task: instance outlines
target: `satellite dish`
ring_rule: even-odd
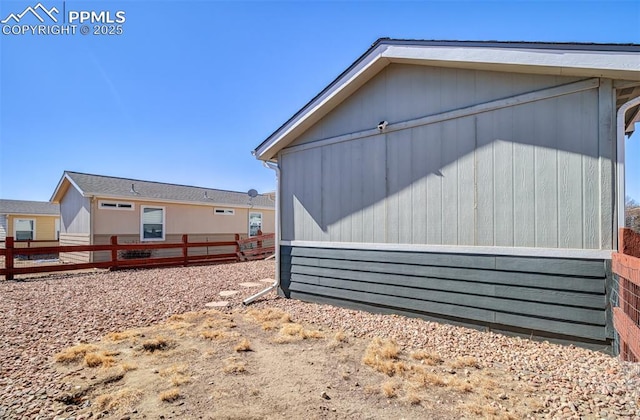
[[[247,193],[250,198],[255,198],[258,194],[257,190],[253,189],[250,189]]]

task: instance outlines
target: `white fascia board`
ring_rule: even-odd
[[[605,77],[617,79],[640,80],[640,54],[632,52],[616,51],[557,50],[541,49],[474,47],[412,46],[391,45],[382,54],[392,62],[407,62],[438,66],[462,67],[480,69],[509,71],[576,76]]]
[[[330,107],[330,109],[345,99],[359,87],[389,64],[388,60],[382,58],[384,52],[389,46],[384,44],[379,46],[339,80],[334,83],[334,85],[300,111],[299,117],[293,119],[275,133],[260,147],[256,151],[256,157],[261,160],[266,161],[271,160],[277,152],[274,147],[277,144],[283,139],[289,137],[293,134],[301,132],[309,127],[321,117],[313,118],[319,114],[324,115],[324,113],[318,112],[323,108]]]
[[[73,181],[69,175],[65,172],[55,189],[49,201],[56,203],[53,201],[63,184],[65,180],[69,182],[74,188],[78,190],[83,197],[87,197],[82,189]]]

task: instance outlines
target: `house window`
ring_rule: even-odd
[[[35,240],[35,219],[16,219],[14,223],[15,240]]]
[[[215,208],[214,210],[214,214],[217,215],[234,215],[235,213],[234,209],[222,208]]]
[[[258,231],[262,231],[262,213],[254,212],[250,212],[249,215],[249,235],[250,237],[258,235]]]
[[[155,207],[141,206],[141,240],[146,241],[163,241],[165,238],[165,207]]]
[[[115,202],[99,201],[99,207],[100,209],[123,210],[134,210],[134,205],[133,203],[123,202]]]
[[[55,239],[58,240],[59,240],[60,236],[60,219],[55,219]]]

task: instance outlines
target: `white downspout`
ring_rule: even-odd
[[[618,228],[625,227],[625,128],[625,114],[633,106],[640,104],[640,97],[636,97],[623,104],[619,109],[617,113],[617,173],[617,189],[618,195],[617,200],[618,212],[617,210],[618,224]],[[620,238],[618,235],[618,249],[620,249]]]
[[[281,235],[280,228],[281,224],[279,219],[280,217],[280,169],[278,165],[271,162],[264,162],[263,164],[266,168],[273,169],[276,174],[276,188],[275,211],[275,237],[274,241],[275,249],[275,279],[274,283],[265,289],[248,298],[243,301],[243,305],[248,305],[257,299],[277,288],[280,286],[280,239]]]

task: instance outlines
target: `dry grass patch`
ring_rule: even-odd
[[[468,381],[464,380],[460,380],[455,378],[452,378],[447,381],[447,385],[453,389],[461,393],[471,393],[474,389],[472,384]]]
[[[113,366],[115,364],[115,360],[112,356],[105,352],[98,353],[94,352],[86,353],[84,357],[84,361],[87,366],[92,368],[101,367],[105,367],[105,368]]]
[[[182,396],[179,389],[177,388],[173,388],[171,389],[163,392],[159,394],[159,399],[164,402],[173,402],[181,398],[182,398]]]
[[[61,363],[65,363],[78,362],[84,358],[87,353],[93,352],[98,350],[97,346],[89,344],[81,344],[79,345],[73,346],[66,349],[59,353],[54,356],[55,361]]]
[[[117,332],[111,332],[109,333],[105,336],[107,340],[113,341],[122,341],[139,337],[141,334],[140,332],[133,330],[125,330],[127,331]]]
[[[191,377],[189,374],[189,370],[187,364],[175,364],[158,372],[163,377],[170,377],[170,383],[175,387],[186,384],[191,382]]]
[[[385,374],[391,376],[407,371],[409,368],[403,361],[399,361],[400,349],[396,342],[393,340],[383,340],[377,337],[375,337],[368,346],[361,362],[377,371]]]
[[[254,309],[247,312],[247,315],[256,322],[260,324],[264,331],[273,330],[279,328],[282,324],[291,323],[291,318],[289,314],[279,309],[273,309],[269,308],[267,309]]]
[[[138,368],[138,366],[136,364],[127,362],[124,362],[119,365],[123,372],[127,372],[131,371],[139,369]]]
[[[409,391],[406,393],[405,400],[406,402],[411,405],[417,405],[421,404],[422,400],[422,398],[414,391]]]
[[[245,352],[252,351],[250,341],[245,338],[233,348],[237,352]]]
[[[420,350],[411,354],[412,359],[420,361],[424,364],[431,366],[442,364],[444,360],[440,356],[435,353],[429,352],[424,350]]]
[[[339,347],[343,344],[348,343],[348,338],[344,331],[342,330],[338,330],[334,335],[332,340],[329,344],[329,347],[334,349]]]
[[[336,332],[333,338],[335,342],[342,343],[346,343],[348,340],[346,335],[344,331],[342,330],[338,330],[340,331]]]
[[[305,329],[302,325],[295,323],[283,324],[277,336],[273,341],[278,344],[289,343],[309,339],[311,338],[316,339],[320,339],[325,336],[318,330],[309,330]]]
[[[246,372],[246,363],[234,357],[225,360],[225,365],[223,371],[228,374],[233,374],[242,373]]]
[[[222,340],[229,339],[231,335],[227,332],[223,330],[213,330],[211,331],[201,331],[200,333],[200,337],[205,339],[214,340]]]
[[[165,377],[178,374],[186,374],[188,371],[188,366],[185,364],[175,364],[168,367],[159,371],[159,374],[164,377]]]
[[[192,324],[200,322],[204,317],[209,316],[217,317],[218,316],[224,316],[224,313],[214,310],[204,310],[198,311],[187,312],[180,314],[175,314],[168,318],[168,323],[177,323],[184,322]]]
[[[396,398],[398,395],[398,391],[401,386],[399,383],[391,381],[386,381],[388,382],[383,383],[381,387],[382,392],[385,397],[390,398]]]
[[[458,369],[468,367],[480,368],[481,367],[476,358],[468,356],[464,356],[466,357],[459,357],[455,360],[449,363],[449,365],[453,368]]]
[[[211,318],[207,319],[202,323],[201,327],[204,329],[231,329],[237,327],[233,320],[225,316],[226,317],[213,319]]]
[[[432,386],[441,387],[447,386],[448,383],[443,376],[433,372],[429,372],[424,369],[414,367],[412,370],[412,374],[409,379],[412,384],[420,388],[428,388]]]
[[[146,351],[150,352],[166,350],[170,344],[170,340],[160,336],[155,338],[147,340],[142,343],[142,348]]]
[[[140,390],[136,390],[127,388],[126,388],[107,394],[100,395],[94,400],[93,405],[99,410],[110,410],[130,408],[142,398],[143,394]]]

